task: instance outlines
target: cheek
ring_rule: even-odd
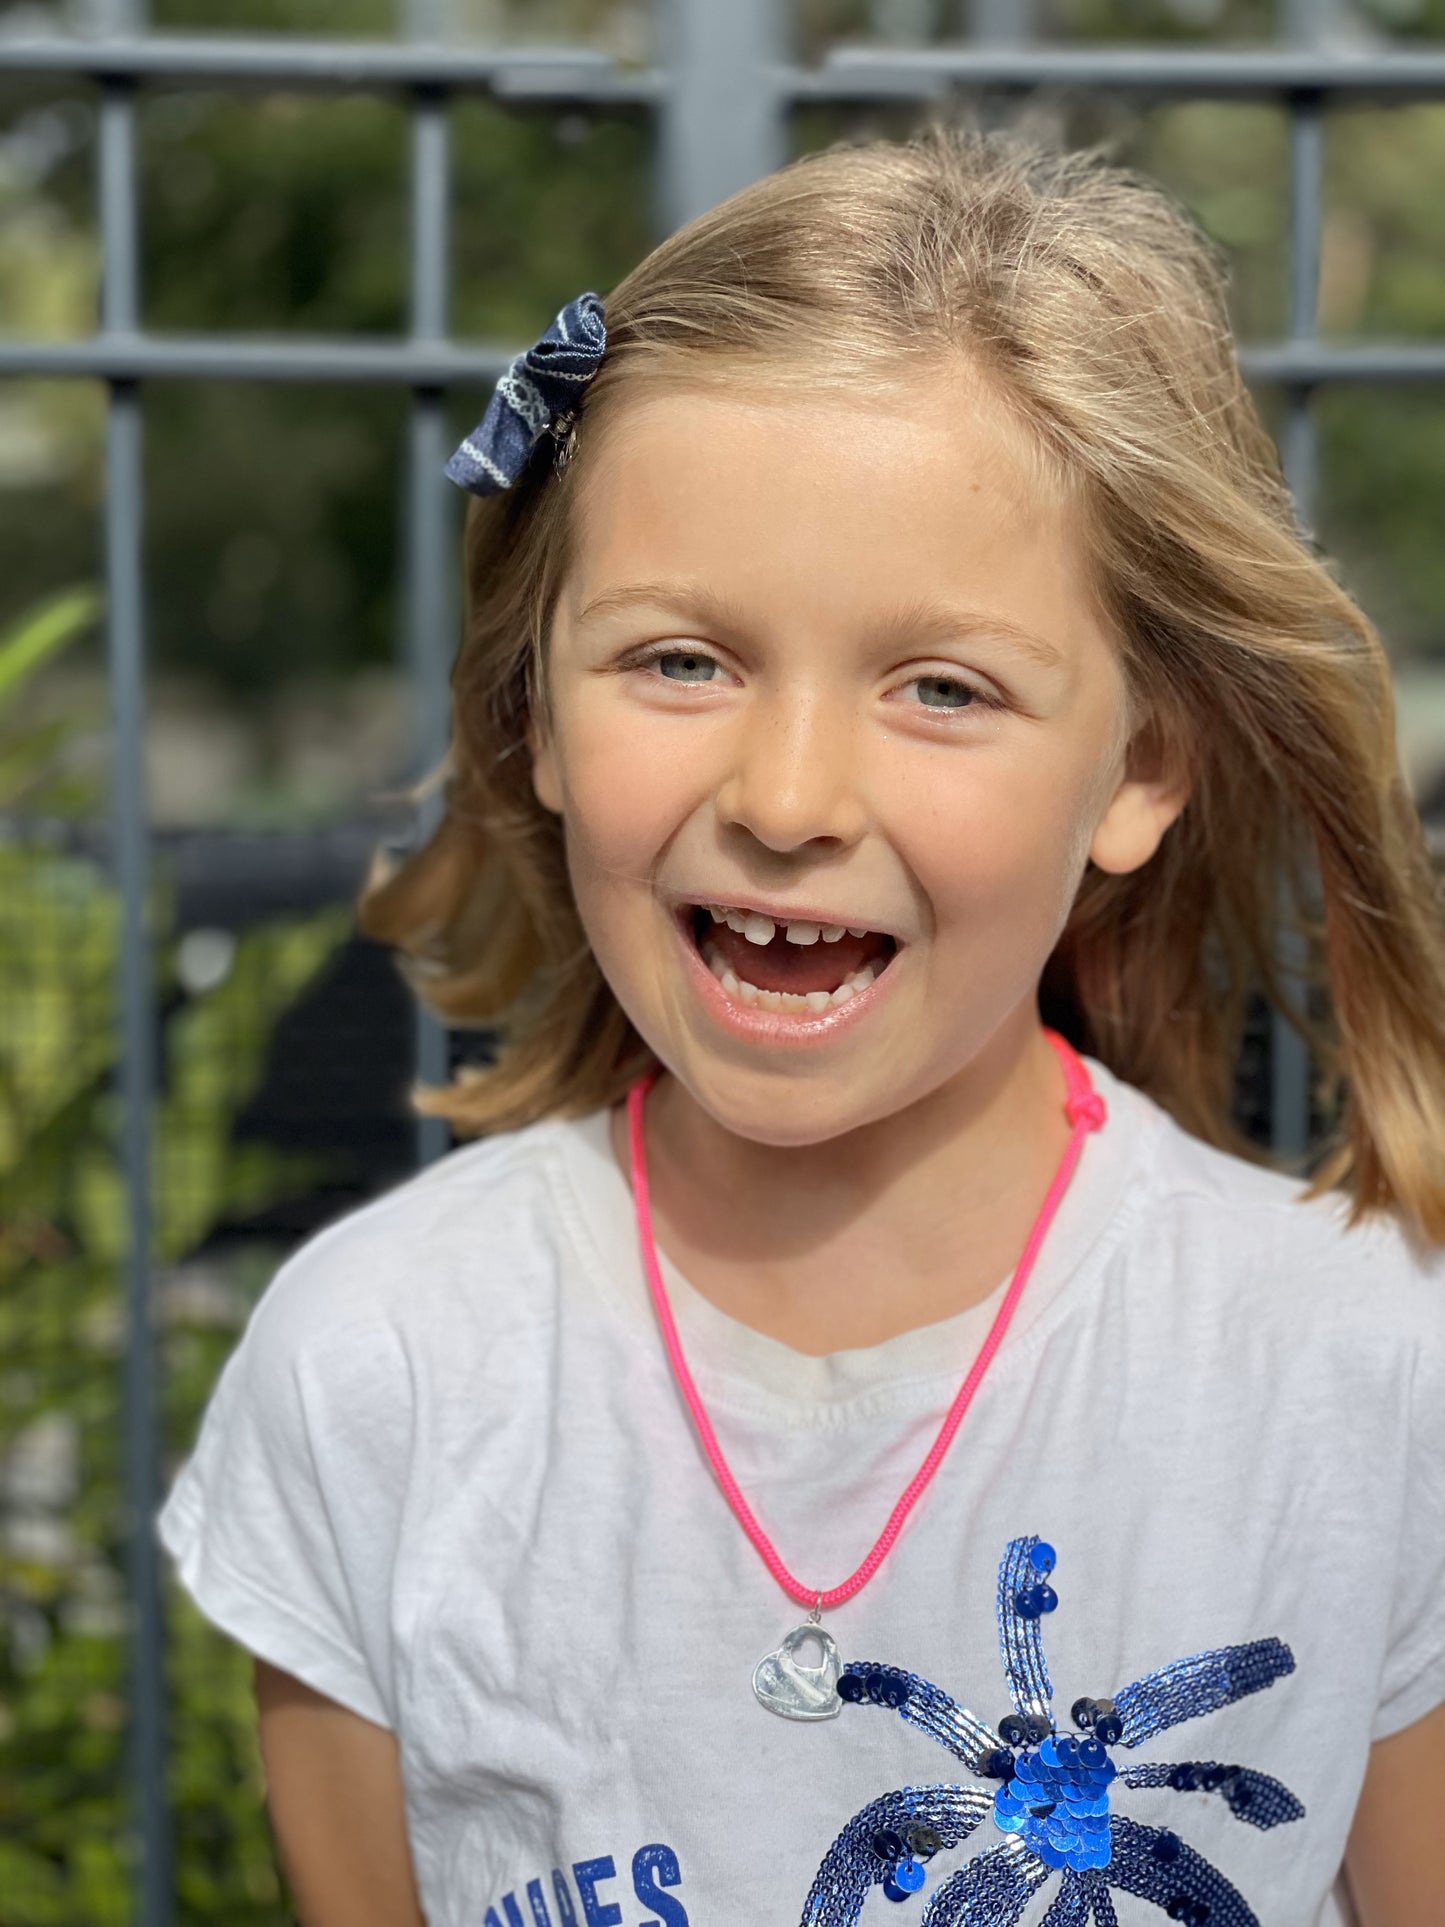
[[[993,946],[1011,930],[1031,949],[1038,943],[1051,947],[1073,900],[1087,860],[1099,785],[1095,770],[1073,768],[1061,757],[1039,750],[1001,762],[958,758],[937,782],[915,794],[900,836],[908,860],[934,905],[941,937]]]
[[[559,764],[569,865],[576,902],[590,933],[606,942],[605,933],[614,926],[620,934],[637,925],[628,885],[648,890],[659,856],[695,803],[696,777],[666,743],[646,740],[646,732],[608,727],[605,718],[590,720],[585,728],[561,729]]]

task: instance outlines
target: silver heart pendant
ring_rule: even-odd
[[[837,1717],[843,1703],[836,1689],[842,1670],[841,1656],[832,1637],[817,1624],[805,1624],[788,1633],[778,1649],[760,1659],[753,1674],[753,1690],[760,1704],[770,1712],[792,1720],[814,1721]],[[821,1661],[813,1665],[798,1657],[799,1648],[811,1643],[821,1648]]]

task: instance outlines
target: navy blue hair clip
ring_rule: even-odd
[[[542,435],[550,432],[558,442],[561,460],[570,449],[568,437],[583,390],[601,363],[606,341],[602,302],[595,292],[586,292],[565,305],[534,345],[515,358],[497,384],[480,424],[464,439],[445,467],[447,478],[479,497],[510,488],[521,475]]]

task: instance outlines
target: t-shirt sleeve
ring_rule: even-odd
[[[273,1278],[213,1391],[192,1454],[182,1467],[156,1522],[161,1542],[173,1557],[181,1583],[209,1620],[260,1657],[380,1726],[396,1726],[390,1639],[392,1579],[407,1478],[410,1380],[401,1335],[366,1291],[364,1254],[345,1220],[302,1247]]]
[[[1415,1723],[1445,1701],[1445,1269],[1429,1281],[1439,1299],[1430,1307],[1412,1364],[1401,1527],[1390,1619],[1390,1641],[1384,1664],[1372,1740],[1380,1740]]]

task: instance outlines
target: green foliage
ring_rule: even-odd
[[[1345,581],[1374,618],[1396,660],[1440,658],[1445,644],[1445,552],[1438,536],[1439,508],[1445,483],[1445,398],[1438,389],[1401,389],[1384,393],[1349,387],[1319,398],[1318,420],[1324,460],[1333,479],[1322,504],[1320,529]],[[1431,760],[1438,773],[1445,764],[1445,744]]]
[[[175,1841],[176,1911],[180,1922],[244,1923],[244,1927],[281,1927],[290,1921],[264,1810],[264,1786],[256,1740],[251,1658],[240,1646],[218,1637],[185,1595],[173,1590],[168,1620],[168,1665],[175,1711],[171,1733],[170,1792]],[[192,1378],[209,1383],[219,1363],[212,1344],[209,1358],[199,1351]]]
[[[51,846],[0,844],[0,1887],[0,1927],[105,1927],[128,1920],[125,1668],[118,1410],[129,1212],[117,1163],[116,996],[119,902],[96,865]],[[228,973],[212,988],[189,994],[175,969],[173,892],[161,877],[147,905],[147,928],[160,934],[152,984],[161,1019],[161,1076],[152,1137],[152,1239],[170,1463],[189,1447],[200,1412],[247,1309],[280,1254],[253,1250],[246,1274],[226,1273],[219,1293],[187,1295],[182,1265],[216,1227],[308,1190],[331,1175],[327,1161],[231,1142],[231,1121],[259,1082],[273,1026],[350,931],[350,908],[254,926],[239,937]],[[264,1817],[246,1655],[209,1627],[172,1586],[168,1664],[173,1703],[172,1794],[179,1848],[178,1899],[183,1921],[278,1927],[286,1919]],[[93,597],[61,598],[0,641],[0,705],[93,614]],[[24,736],[0,727],[0,770],[8,769]]]
[[[1246,42],[1268,41],[1276,31],[1280,8],[1275,0],[1196,0],[1192,6],[1166,0],[1058,0],[1054,10],[1060,36],[1096,42]]]
[[[398,10],[407,0],[153,0],[149,16],[157,30],[194,30],[256,32],[288,31],[305,34],[361,37],[391,32],[396,24]]]
[[[157,381],[147,387],[147,541],[155,668],[185,670],[256,703],[292,674],[333,675],[396,660],[405,396],[369,389]],[[407,126],[404,99],[145,90],[139,123],[145,321],[158,329],[394,335],[407,330]],[[606,292],[657,233],[651,116],[629,110],[583,113],[463,96],[452,105],[451,324],[460,337],[517,346],[566,298],[588,285]],[[1445,321],[1445,203],[1438,194],[1445,107],[1330,108],[1321,318],[1326,333],[1437,338]],[[1244,338],[1275,338],[1286,330],[1286,116],[1276,106],[1073,96],[1058,109],[1075,138],[1103,135],[1176,188],[1228,250],[1235,269],[1235,318]],[[91,105],[85,93],[34,80],[7,88],[13,127],[44,160],[26,178],[0,165],[0,305],[6,330],[61,336],[87,332],[96,283]],[[100,486],[98,391],[83,384],[21,383],[0,397],[0,578],[16,604],[91,566]],[[1378,551],[1379,519],[1356,531],[1354,502],[1392,494],[1390,640],[1409,650],[1438,649],[1444,601],[1432,536],[1445,462],[1439,439],[1410,491],[1389,491],[1390,454],[1369,426],[1375,396],[1364,392],[1327,435],[1320,520],[1351,564]],[[1272,32],[1277,10],[1257,0],[1183,6],[1161,0],[1062,0],[1048,12],[1052,39],[1258,41]],[[374,34],[404,25],[401,0],[159,0],[158,26]],[[515,42],[581,36],[618,48],[628,9],[604,0],[456,0],[459,30]],[[957,9],[878,5],[875,0],[796,0],[794,47],[807,60],[896,16],[928,20],[937,39]],[[794,116],[800,148],[851,130],[905,131],[917,111],[895,105]],[[1371,0],[1382,33],[1415,37],[1445,31],[1445,0]],[[453,397],[458,436],[480,412],[481,389]],[[31,468],[6,477],[8,418]]]
[[[245,700],[260,697],[297,668],[315,676],[396,658],[399,504],[406,477],[403,394],[366,388],[157,384],[147,399],[147,494],[152,540],[151,602],[157,667],[198,668]],[[143,120],[147,320],[164,329],[394,335],[407,329],[405,194],[408,131],[401,105],[386,100],[172,97],[152,102]],[[583,286],[609,287],[646,247],[651,229],[644,128],[636,117],[560,116],[463,102],[453,110],[452,311],[459,333],[507,344],[530,337],[546,316]],[[458,438],[483,404],[480,392],[455,396]]]
[[[60,650],[93,616],[98,605],[95,593],[87,588],[62,592],[0,639],[0,706],[4,705],[45,660]]]
[[[56,770],[56,760],[67,730],[63,718],[49,724],[25,729],[0,725],[0,810],[20,808],[60,815],[73,814],[90,801],[90,784]],[[0,718],[35,673],[89,629],[98,607],[97,597],[89,588],[64,591],[19,620],[0,640]]]

